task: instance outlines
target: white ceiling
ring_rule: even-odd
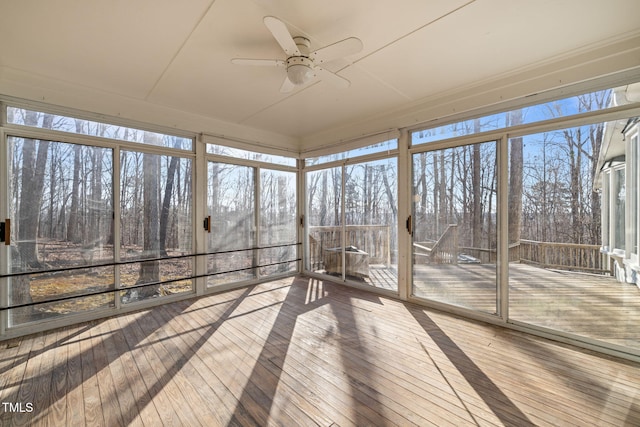
[[[96,98],[91,105],[99,113],[114,112],[114,103],[132,102],[188,113],[203,119],[272,133],[299,142],[326,131],[391,112],[452,89],[469,86],[530,67],[640,34],[640,0],[310,0],[134,0],[85,1],[0,0],[0,74],[19,77],[33,86],[64,88],[64,92],[92,93]],[[263,23],[263,16],[273,15],[284,21],[293,35],[305,35],[316,49],[354,35],[363,41],[364,51],[326,66],[352,82],[348,89],[341,89],[320,81],[285,95],[278,92],[286,71],[282,68],[246,67],[231,64],[231,58],[286,58],[284,53]],[[12,91],[8,84],[4,89],[0,78],[0,93]],[[203,127],[187,130],[216,132]],[[24,90],[26,97],[38,93]]]

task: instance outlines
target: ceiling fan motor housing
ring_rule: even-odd
[[[313,61],[308,57],[309,53],[310,42],[307,38],[298,36],[293,38],[301,55],[299,56],[291,56],[286,60],[287,74],[290,81],[296,85],[300,85],[305,83],[311,79],[314,75],[313,68]]]

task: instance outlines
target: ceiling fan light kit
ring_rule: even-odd
[[[240,65],[254,65],[263,66],[286,67],[286,77],[281,87],[280,92],[291,92],[295,87],[304,85],[316,78],[329,81],[336,86],[346,88],[351,84],[348,80],[330,71],[319,67],[316,63],[327,63],[358,52],[362,50],[362,42],[353,36],[310,53],[310,40],[302,36],[292,37],[284,23],[275,17],[267,16],[264,20],[265,25],[287,55],[287,60],[273,59],[248,59],[236,58],[232,59],[232,63]]]

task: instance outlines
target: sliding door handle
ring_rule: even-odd
[[[10,219],[6,218],[4,222],[0,222],[0,242],[5,242],[5,245],[8,246],[10,245],[10,238],[11,234],[10,225]]]

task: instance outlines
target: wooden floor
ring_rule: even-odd
[[[518,332],[468,320],[342,286],[303,277],[296,277],[107,319],[0,343],[0,425],[93,425],[284,426],[562,426],[640,426],[640,364],[611,358]]]

